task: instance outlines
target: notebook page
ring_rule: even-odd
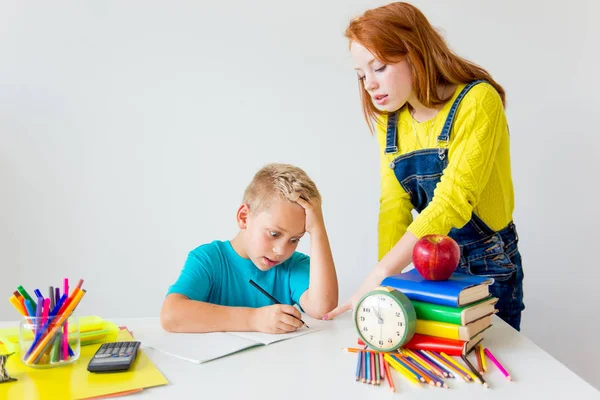
[[[178,358],[195,363],[200,364],[212,360],[249,348],[261,345],[261,343],[257,341],[223,332],[203,333],[171,333],[163,331],[159,332],[145,333],[136,334],[136,340],[140,340],[143,346],[154,349]]]

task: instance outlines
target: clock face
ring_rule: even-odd
[[[402,345],[407,333],[407,321],[405,311],[392,296],[387,293],[377,292],[367,296],[357,305],[355,316],[357,328],[366,344],[373,348],[385,351],[388,350],[394,350]]]

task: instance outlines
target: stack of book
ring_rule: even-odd
[[[382,281],[381,286],[388,286],[400,291],[410,299],[415,309],[417,317],[416,332],[413,337],[404,347],[411,349],[436,351],[455,356],[465,355],[479,343],[483,340],[484,333],[492,324],[492,315],[496,313],[495,305],[499,299],[491,296],[489,287],[493,282],[492,278],[469,275],[455,272],[447,281],[430,281],[423,278],[415,268],[410,271],[388,277]]]

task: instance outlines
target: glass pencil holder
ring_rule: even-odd
[[[34,368],[51,368],[69,364],[77,360],[80,355],[80,330],[78,318],[72,314],[68,316],[62,314],[48,317],[23,317],[20,322],[19,329],[19,341],[20,359],[24,365]]]

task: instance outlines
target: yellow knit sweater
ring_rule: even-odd
[[[465,85],[459,85],[453,96],[433,119],[419,123],[413,120],[406,106],[401,109],[398,121],[398,141],[399,153],[384,155],[387,117],[381,117],[378,121],[376,130],[380,151],[381,192],[378,228],[378,254],[380,259],[392,248],[407,230],[419,237],[432,233],[447,234],[453,227],[460,228],[470,220],[473,211],[493,230],[500,230],[511,221],[514,207],[514,197],[510,163],[510,149],[508,127],[501,99],[492,86],[484,82],[473,87],[462,100],[455,116],[449,144],[448,164],[435,190],[432,202],[413,220],[411,212],[413,208],[409,194],[401,187],[389,165],[398,156],[423,148],[437,148],[437,140],[452,104]]]

